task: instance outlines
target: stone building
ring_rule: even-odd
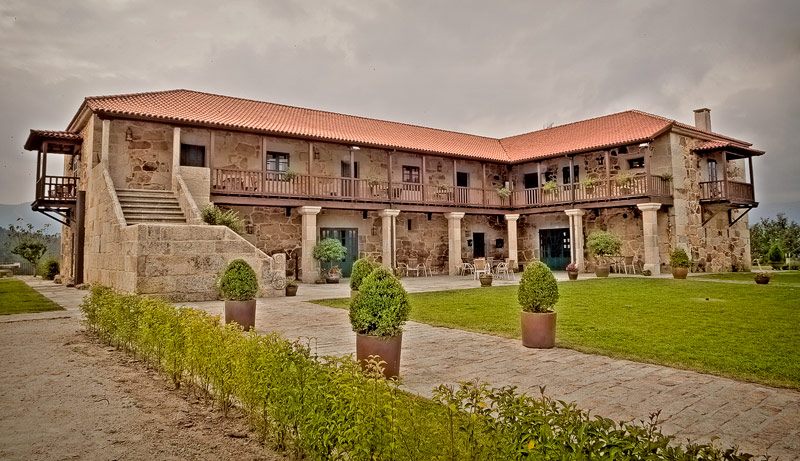
[[[185,90],[86,98],[65,132],[32,130],[25,147],[39,154],[35,208],[64,222],[63,275],[68,280],[106,283],[124,290],[155,294],[181,300],[214,298],[213,282],[220,268],[233,257],[245,257],[259,270],[264,295],[281,295],[287,270],[308,283],[318,278],[318,268],[311,255],[314,243],[325,236],[340,239],[350,251],[342,265],[346,276],[353,259],[368,256],[389,267],[425,261],[436,272],[453,274],[462,259],[485,257],[508,258],[521,264],[538,258],[559,271],[570,262],[591,270],[594,262],[584,249],[586,236],[597,228],[610,231],[624,240],[621,253],[657,274],[663,269],[673,248],[685,248],[699,270],[749,269],[749,233],[745,213],[757,204],[753,193],[752,157],[764,154],[749,143],[712,132],[709,109],[695,110],[695,126],[633,110],[500,139]],[[202,224],[199,211],[209,203],[238,211],[246,220],[246,233],[241,236],[225,228]],[[51,153],[64,155],[63,176],[48,176],[46,162]]]

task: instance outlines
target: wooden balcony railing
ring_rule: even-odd
[[[211,194],[253,197],[292,198],[360,202],[370,202],[486,208],[522,208],[602,201],[649,196],[671,196],[671,182],[660,177],[644,175],[634,176],[625,184],[619,184],[615,179],[599,181],[590,187],[584,184],[561,185],[551,190],[543,187],[513,191],[510,197],[502,197],[493,189],[411,183],[382,181],[359,179],[292,174],[273,172],[224,169],[212,169],[211,182]]]
[[[719,180],[715,181],[700,182],[701,192],[701,201],[718,202],[727,201],[748,203],[755,202],[754,192],[752,184],[737,181],[727,180]]]
[[[36,199],[42,201],[55,201],[66,202],[75,201],[77,197],[78,185],[78,178],[70,176],[43,176],[37,181],[36,188]]]

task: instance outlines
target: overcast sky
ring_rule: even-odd
[[[67,1],[3,0],[0,8],[0,203],[18,203],[33,200],[35,155],[21,149],[30,128],[64,129],[85,96],[185,88],[498,137],[502,137],[629,109],[639,109],[693,124],[693,108],[710,107],[714,131],[751,142],[768,154],[755,160],[757,217],[784,211],[800,222],[800,156],[797,139],[800,116],[800,1],[625,1],[547,2],[387,1],[292,2],[71,0]]]

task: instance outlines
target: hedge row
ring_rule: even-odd
[[[396,382],[383,381],[375,371],[365,374],[351,357],[315,357],[306,345],[273,335],[263,336],[221,324],[219,317],[188,308],[177,308],[161,300],[132,295],[122,295],[104,287],[93,287],[82,306],[88,328],[108,343],[132,353],[167,374],[176,385],[194,386],[207,393],[224,412],[235,403],[243,409],[264,441],[299,458],[317,459],[382,460],[438,459],[443,460],[553,459],[746,460],[751,456],[706,445],[671,446],[671,438],[660,434],[654,421],[639,425],[616,422],[589,414],[569,404],[542,395],[532,396],[517,393],[513,387],[494,388],[475,382],[436,388],[433,402],[398,390]]]

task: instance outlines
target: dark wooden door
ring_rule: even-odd
[[[344,259],[338,262],[333,263],[341,269],[343,277],[349,277],[351,273],[353,263],[358,257],[358,230],[354,228],[321,228],[320,233],[321,239],[332,238],[339,240],[347,249],[347,253]]]
[[[565,270],[566,266],[570,263],[571,255],[571,246],[570,233],[567,227],[562,229],[543,229],[539,231],[541,261],[545,263],[551,270]]]
[[[473,233],[473,258],[481,258],[485,257],[485,233]]]

